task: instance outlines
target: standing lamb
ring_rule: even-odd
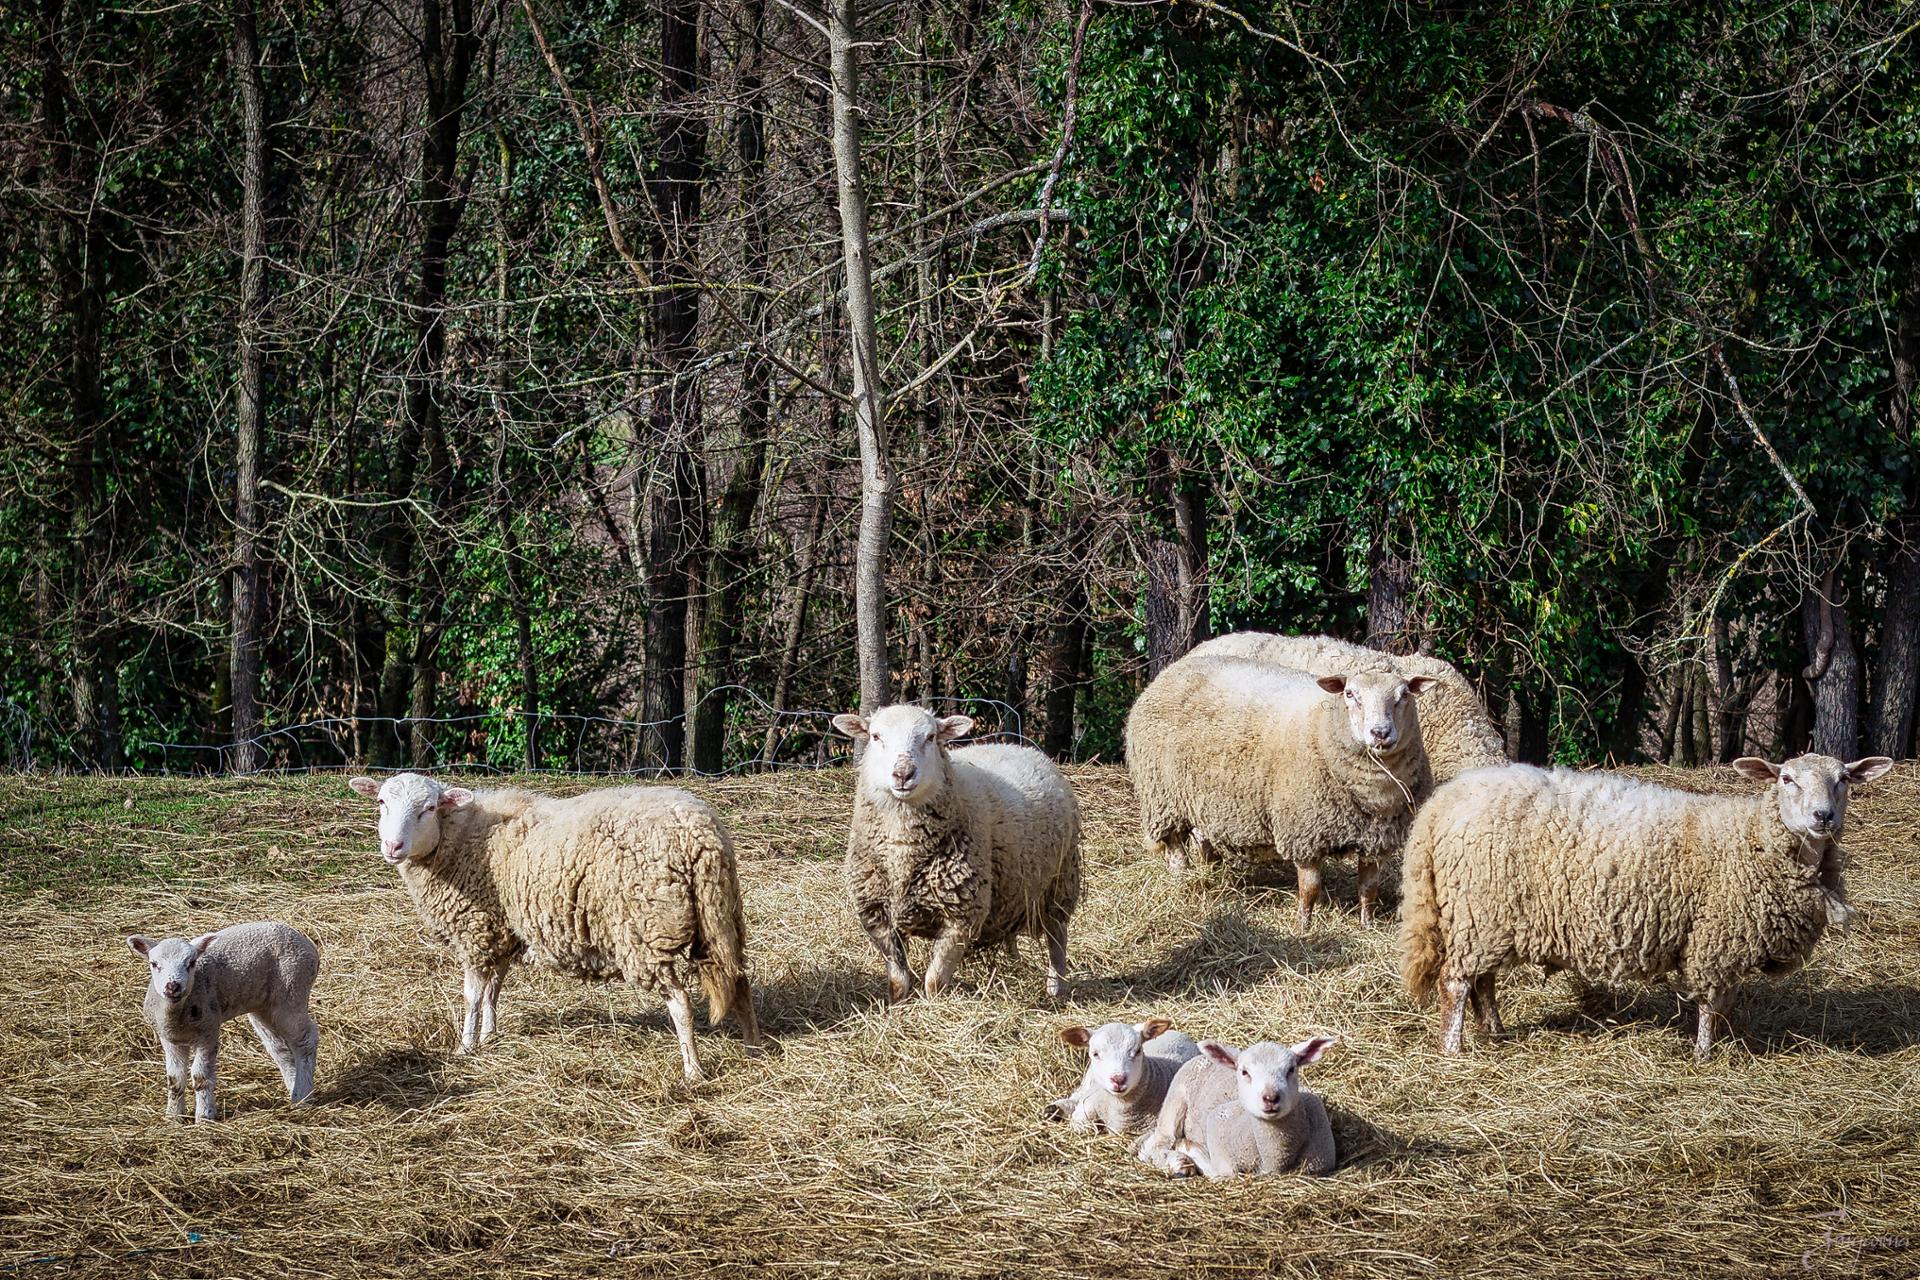
[[[1126,1134],[1151,1128],[1156,1121],[1170,1085],[1180,1067],[1200,1053],[1195,1043],[1185,1034],[1170,1030],[1170,1021],[1156,1018],[1136,1024],[1113,1022],[1092,1030],[1084,1026],[1067,1027],[1059,1032],[1062,1043],[1088,1049],[1088,1063],[1079,1087],[1070,1095],[1048,1104],[1046,1118],[1065,1121],[1075,1130]]]
[[[132,935],[125,940],[132,951],[149,962],[150,980],[142,1009],[160,1039],[168,1077],[166,1116],[185,1120],[188,1085],[194,1093],[193,1119],[205,1123],[216,1119],[215,1088],[220,1032],[224,1022],[245,1014],[280,1072],[292,1103],[304,1102],[312,1091],[319,1032],[309,1012],[309,996],[319,968],[319,952],[309,937],[281,922],[237,924],[190,940]]]
[[[1317,1062],[1334,1041],[1328,1037],[1313,1037],[1292,1046],[1263,1041],[1238,1051],[1217,1041],[1201,1041],[1201,1055],[1182,1067],[1174,1080],[1156,1126],[1139,1150],[1141,1160],[1176,1173],[1190,1165],[1210,1178],[1301,1171],[1318,1176],[1332,1172],[1338,1158],[1328,1113],[1318,1096],[1299,1087],[1299,1068]]]
[[[1500,967],[1533,961],[1599,981],[1648,980],[1673,972],[1700,1002],[1695,1056],[1704,1061],[1741,983],[1757,975],[1782,975],[1802,966],[1831,921],[1847,918],[1840,839],[1850,788],[1873,781],[1893,766],[1885,756],[1844,763],[1809,753],[1777,766],[1751,757],[1733,762],[1740,774],[1771,783],[1767,794],[1706,797],[1615,774],[1511,765],[1469,773],[1439,789],[1417,817],[1406,846],[1402,911],[1403,978],[1413,995],[1442,992],[1441,1048],[1449,1053],[1461,1050],[1466,1003],[1472,1000],[1483,1032],[1501,1034],[1494,982]]]
[[[1068,926],[1080,892],[1080,816],[1074,794],[1057,767],[1041,751],[997,743],[950,750],[974,725],[964,714],[941,718],[915,705],[882,707],[870,719],[847,713],[833,718],[834,728],[866,746],[857,775],[845,875],[856,914],[887,966],[891,1000],[905,1000],[914,990],[915,977],[908,965],[906,938],[932,939],[924,984],[929,996],[947,989],[968,949],[1010,944],[1021,934],[1045,938],[1049,956],[1048,994],[1057,997],[1064,992]]]
[[[1292,636],[1240,631],[1196,645],[1188,656],[1235,656],[1266,662],[1318,676],[1374,671],[1433,678],[1437,683],[1421,702],[1420,719],[1423,739],[1436,786],[1468,770],[1507,762],[1502,733],[1472,686],[1459,670],[1442,660],[1424,654],[1394,655],[1327,636]]]
[[[685,791],[667,787],[613,787],[562,800],[513,789],[466,790],[411,772],[378,781],[362,777],[349,781],[355,792],[379,799],[381,854],[399,873],[428,932],[452,949],[463,970],[466,1010],[459,1050],[469,1053],[495,1032],[497,999],[509,965],[521,961],[589,981],[621,979],[664,994],[689,1081],[703,1074],[694,1047],[691,1000],[678,978],[677,961],[695,962],[714,1023],[733,1012],[748,1048],[758,1047],[759,1033],[746,972],[744,919],[734,855],[727,831],[711,807]]]
[[[1381,859],[1399,849],[1416,806],[1430,793],[1431,781],[1415,699],[1435,684],[1434,677],[1376,672],[1312,677],[1257,660],[1220,656],[1187,657],[1165,669],[1133,705],[1126,727],[1127,758],[1148,849],[1165,854],[1173,871],[1185,869],[1189,843],[1203,862],[1227,852],[1242,860],[1277,854],[1294,862],[1299,876],[1298,921],[1304,931],[1322,891],[1321,864],[1327,855],[1350,849],[1358,856],[1360,921],[1371,925]]]

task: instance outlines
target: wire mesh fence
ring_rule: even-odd
[[[671,767],[659,760],[663,731],[678,727],[683,744],[701,702],[666,720],[643,720],[596,714],[545,712],[531,715],[517,708],[482,708],[446,716],[323,715],[271,727],[252,738],[221,742],[132,737],[127,744],[131,775],[232,775],[245,754],[260,762],[249,774],[286,774],[357,768],[373,772],[406,770],[594,776],[725,776],[768,769],[819,768],[847,762],[851,745],[829,723],[840,710],[778,708],[747,686],[729,685],[709,690],[702,698],[728,694],[725,764],[720,770],[699,770],[686,763]],[[0,699],[0,735],[5,767],[16,772],[96,772],[67,735],[19,704]],[[994,698],[946,697],[920,700],[941,714],[967,713],[979,723],[969,741],[1030,743],[1019,708]],[[534,744],[532,764],[528,758],[529,737]]]

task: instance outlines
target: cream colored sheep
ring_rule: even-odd
[[[1065,1121],[1075,1130],[1127,1134],[1152,1128],[1173,1078],[1181,1066],[1200,1052],[1192,1038],[1172,1029],[1169,1020],[1155,1018],[1136,1024],[1112,1022],[1093,1029],[1083,1026],[1066,1027],[1059,1032],[1062,1043],[1087,1049],[1088,1062],[1080,1083],[1073,1093],[1047,1105],[1046,1118]]]
[[[1316,1036],[1292,1046],[1263,1041],[1239,1050],[1211,1039],[1200,1042],[1200,1055],[1183,1065],[1174,1079],[1153,1129],[1136,1151],[1142,1161],[1178,1174],[1191,1168],[1211,1178],[1298,1171],[1316,1175],[1330,1174],[1337,1162],[1335,1141],[1325,1103],[1300,1085],[1299,1068],[1317,1062],[1334,1042],[1330,1037]]]
[[[891,999],[910,996],[915,980],[907,960],[907,938],[933,939],[924,986],[930,996],[948,988],[964,955],[972,948],[1009,944],[1021,933],[1045,938],[1049,953],[1048,994],[1064,993],[1068,923],[1080,892],[1080,815],[1073,791],[1052,761],[1033,748],[996,744],[949,749],[974,726],[969,716],[938,717],[915,705],[883,707],[869,719],[849,714],[834,717],[835,729],[866,745],[858,770],[845,873],[858,918],[887,965]]]
[[[1235,656],[1269,662],[1317,676],[1386,670],[1405,676],[1429,676],[1438,682],[1419,704],[1422,736],[1436,786],[1468,770],[1507,762],[1503,736],[1469,681],[1453,665],[1426,655],[1393,655],[1325,635],[1292,636],[1242,631],[1210,640],[1196,647],[1188,656]]]
[[[1299,925],[1305,930],[1321,891],[1321,863],[1328,855],[1350,850],[1358,856],[1360,922],[1371,924],[1381,860],[1399,848],[1413,811],[1432,789],[1416,698],[1434,685],[1434,678],[1379,672],[1313,677],[1253,659],[1204,655],[1185,658],[1164,670],[1134,704],[1126,726],[1127,760],[1148,848],[1165,854],[1173,870],[1183,870],[1190,846],[1204,862],[1225,854],[1242,861],[1276,854],[1295,863],[1299,878]]]
[[[1484,1032],[1500,1034],[1494,979],[1500,967],[1533,961],[1598,980],[1647,980],[1671,973],[1700,1001],[1695,1055],[1704,1060],[1741,984],[1755,976],[1787,974],[1803,964],[1833,918],[1847,915],[1840,840],[1849,791],[1886,773],[1893,761],[1878,756],[1848,763],[1809,753],[1777,766],[1751,757],[1734,762],[1740,773],[1771,783],[1766,794],[1727,797],[1695,795],[1616,774],[1511,765],[1471,772],[1439,789],[1420,812],[1406,844],[1402,906],[1403,978],[1416,997],[1442,991],[1442,1049],[1460,1051],[1466,1002],[1473,1000]]]
[[[586,980],[621,979],[664,994],[689,1080],[702,1075],[693,1040],[691,1002],[676,973],[679,960],[695,962],[714,1022],[733,1012],[749,1048],[759,1045],[759,1034],[746,972],[744,920],[734,855],[726,829],[710,806],[683,790],[659,786],[600,789],[564,800],[511,789],[469,791],[411,772],[385,779],[352,778],[352,789],[379,800],[382,856],[396,867],[428,932],[452,948],[463,969],[467,1010],[459,1047],[469,1053],[494,1033],[498,995],[509,965],[520,961]]]

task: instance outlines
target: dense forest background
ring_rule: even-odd
[[[833,751],[819,713],[884,698],[953,700],[1065,757],[1115,759],[1126,706],[1148,676],[1206,633],[1244,627],[1333,633],[1453,659],[1478,683],[1521,759],[1706,761],[1797,750],[1910,755],[1920,674],[1920,483],[1912,402],[1920,344],[1920,7],[1905,3],[1278,4],[1249,0],[828,0],[242,0],[109,6],[41,0],[0,17],[0,725],[12,766],[117,770],[468,762],[503,767],[718,770]]]

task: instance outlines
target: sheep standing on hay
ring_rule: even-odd
[[[1327,636],[1291,636],[1242,631],[1213,639],[1196,646],[1188,656],[1230,656],[1258,660],[1319,676],[1370,671],[1392,672],[1404,676],[1427,676],[1438,682],[1421,701],[1420,718],[1423,741],[1436,785],[1445,783],[1464,771],[1507,762],[1503,736],[1469,681],[1452,665],[1428,655],[1394,655]]]
[[[1321,892],[1323,858],[1348,849],[1358,856],[1360,921],[1371,925],[1381,859],[1399,848],[1413,811],[1432,789],[1416,698],[1436,684],[1434,677],[1379,672],[1313,677],[1260,661],[1226,656],[1189,656],[1167,667],[1135,702],[1126,725],[1126,756],[1148,849],[1165,854],[1173,871],[1185,870],[1189,845],[1203,862],[1227,852],[1246,860],[1275,853],[1294,862],[1299,876],[1298,921],[1304,931]]]
[[[845,873],[856,914],[887,966],[891,1000],[906,1000],[916,980],[907,962],[906,938],[932,939],[924,985],[929,996],[951,986],[956,969],[970,948],[1011,944],[1020,933],[1044,938],[1049,952],[1048,994],[1057,997],[1064,992],[1068,925],[1080,893],[1080,814],[1073,791],[1051,759],[1029,747],[989,743],[952,751],[950,745],[970,732],[975,722],[964,714],[941,718],[915,705],[883,707],[868,719],[849,713],[833,717],[834,728],[866,746],[858,767]]]
[[[758,1047],[759,1033],[746,972],[744,919],[734,855],[726,829],[710,806],[685,791],[667,787],[629,787],[595,790],[564,800],[511,789],[471,791],[407,772],[386,779],[352,778],[353,790],[378,799],[382,857],[398,870],[423,923],[438,940],[452,948],[463,969],[466,1009],[459,1049],[469,1053],[494,1033],[498,995],[509,964],[521,961],[586,980],[621,979],[664,994],[689,1081],[702,1075],[694,1045],[691,1002],[677,975],[678,960],[694,961],[715,1023],[732,1011],[749,1048]]]
[[[1751,757],[1733,762],[1743,776],[1772,783],[1766,794],[1705,797],[1622,776],[1512,765],[1469,773],[1439,789],[1419,814],[1407,841],[1402,895],[1403,978],[1416,997],[1442,992],[1441,1048],[1461,1050],[1466,1002],[1473,1000],[1483,1032],[1501,1033],[1494,983],[1501,966],[1533,961],[1598,980],[1646,980],[1674,972],[1700,1003],[1695,1055],[1704,1062],[1741,982],[1759,974],[1780,975],[1801,967],[1831,921],[1847,919],[1840,838],[1850,789],[1878,778],[1893,766],[1884,756],[1849,763],[1809,753],[1777,766]]]
[[[319,1031],[309,1012],[310,992],[318,972],[320,955],[312,941],[298,930],[276,921],[234,925],[190,940],[133,935],[125,939],[131,950],[149,962],[150,980],[142,1009],[161,1042],[168,1078],[166,1116],[185,1120],[188,1085],[194,1093],[193,1118],[202,1123],[216,1119],[216,1071],[221,1025],[244,1013],[280,1071],[291,1102],[303,1102],[312,1093]]]
[[[1338,1160],[1329,1116],[1319,1096],[1300,1088],[1299,1069],[1318,1061],[1334,1041],[1318,1035],[1291,1046],[1262,1041],[1241,1050],[1210,1040],[1200,1042],[1200,1055],[1184,1065],[1174,1079],[1153,1131],[1138,1149],[1139,1159],[1177,1174],[1190,1167],[1211,1178],[1299,1171],[1317,1175],[1330,1174]]]
[[[1072,1094],[1049,1104],[1044,1113],[1049,1120],[1066,1120],[1074,1130],[1130,1134],[1153,1127],[1174,1076],[1183,1064],[1199,1055],[1197,1044],[1184,1034],[1170,1029],[1170,1021],[1156,1018],[1136,1024],[1113,1022],[1092,1030],[1084,1026],[1067,1027],[1059,1032],[1062,1043],[1087,1049],[1088,1063],[1079,1086]]]

